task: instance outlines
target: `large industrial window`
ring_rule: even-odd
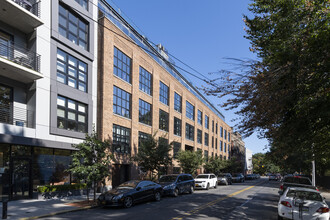
[[[205,128],[209,129],[209,118],[206,114],[205,117]]]
[[[86,50],[88,50],[88,37],[89,33],[88,28],[88,23],[81,18],[77,15],[65,8],[61,5],[59,5],[59,33],[71,41],[75,44]]]
[[[150,73],[140,66],[139,83],[139,89],[144,92],[150,95],[152,95],[152,75]]]
[[[130,58],[121,51],[115,47],[114,48],[114,74],[119,77],[125,81],[129,83],[131,83],[131,67],[132,63],[131,58]]]
[[[167,105],[169,105],[169,87],[160,81],[160,86],[159,97],[161,102]]]
[[[139,131],[138,136],[138,151],[141,147],[141,144],[150,138],[151,138],[151,134],[149,134]]]
[[[113,111],[114,113],[122,116],[127,118],[131,118],[131,94],[115,86],[113,88]]]
[[[63,129],[81,132],[86,133],[88,128],[87,111],[87,105],[58,95],[57,100],[57,127],[61,129]]]
[[[204,144],[205,146],[209,146],[209,135],[210,134],[206,133],[204,135]]]
[[[59,49],[57,51],[57,81],[65,84],[70,86],[71,87],[78,89],[84,92],[87,92],[87,64],[74,57]]]
[[[153,124],[152,123],[152,105],[140,99],[139,100],[139,122],[149,125]]]
[[[113,151],[119,153],[123,153],[130,154],[131,149],[130,145],[131,133],[131,129],[114,124],[113,125]]]
[[[197,130],[197,142],[201,144],[202,144],[202,130],[198,129]]]
[[[194,126],[190,125],[191,124],[186,123],[186,139],[194,141]]]
[[[169,129],[169,114],[166,112],[162,110],[160,110],[159,113],[159,129],[166,131],[170,130]]]
[[[192,104],[187,101],[186,102],[186,117],[187,117],[192,120],[194,120],[195,114],[195,108]]]
[[[175,110],[181,113],[182,111],[182,97],[178,94],[175,92],[174,95],[174,110]]]
[[[197,116],[197,120],[198,124],[202,125],[203,117],[202,118],[202,113],[199,109],[198,111],[197,114],[198,112]]]
[[[180,136],[181,136],[181,132],[182,126],[181,120],[175,117],[174,118],[174,134]]]
[[[178,156],[178,154],[181,149],[181,143],[177,142],[173,142],[173,157],[175,160]]]

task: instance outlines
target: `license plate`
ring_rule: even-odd
[[[106,201],[102,201],[101,204],[104,205],[106,204]]]
[[[196,187],[201,186],[199,184],[195,184]]]
[[[308,212],[309,211],[309,207],[302,207],[302,211],[304,212]]]

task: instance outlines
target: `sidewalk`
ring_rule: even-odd
[[[80,210],[93,208],[97,204],[93,204],[93,196],[91,194],[89,204],[86,196],[77,196],[67,197],[63,199],[51,199],[39,200],[33,199],[25,200],[9,201],[8,204],[7,215],[7,219],[18,219],[22,220],[29,219],[36,219],[42,217],[50,216],[68,212],[76,211]],[[0,203],[0,220],[2,217],[2,203]],[[98,192],[96,199],[99,194]]]

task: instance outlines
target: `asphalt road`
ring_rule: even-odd
[[[185,219],[189,220],[216,219],[261,219],[265,220],[272,219],[277,219],[277,203],[279,198],[277,193],[280,182],[269,182],[267,177],[256,180],[250,180],[243,183],[235,183],[229,186],[220,186],[216,189],[204,190],[199,190],[192,194],[184,194],[176,198],[170,197],[163,197],[160,202],[150,202],[138,204],[129,209],[119,208],[97,208],[83,211],[75,212],[44,218],[45,219],[59,220],[74,219],[105,219],[128,220],[136,219],[147,220],[181,220]]]

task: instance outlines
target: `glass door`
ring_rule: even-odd
[[[12,198],[13,200],[18,199],[29,198],[31,197],[30,174],[30,159],[14,158],[12,160],[12,191],[11,189],[12,194]]]

